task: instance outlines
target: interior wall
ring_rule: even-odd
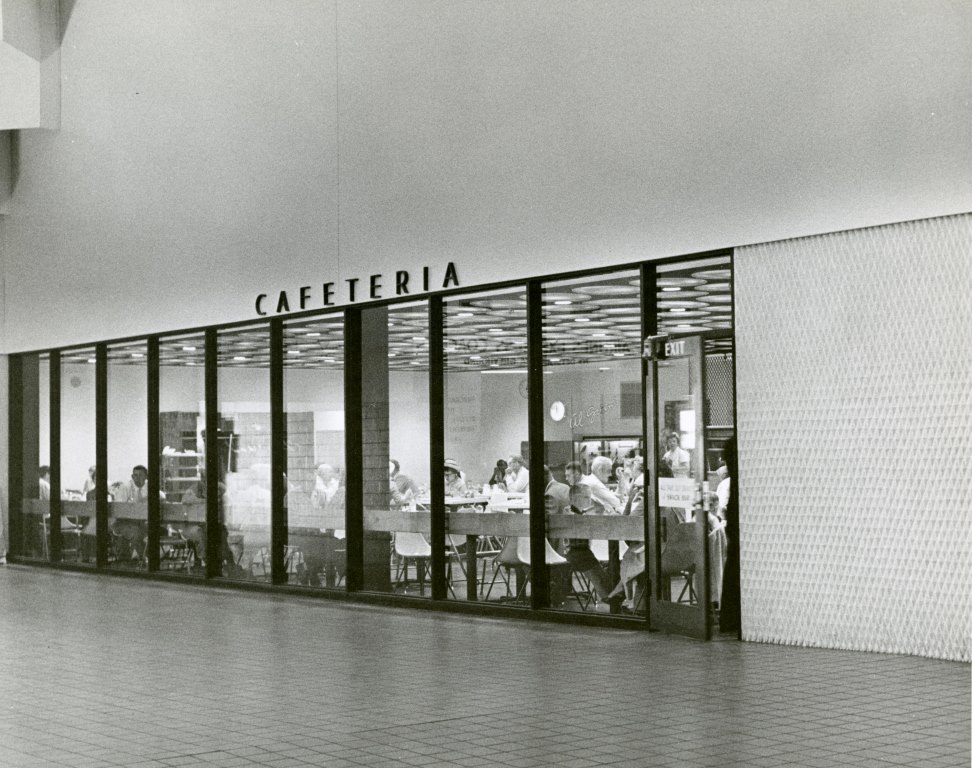
[[[445,264],[455,261],[462,286],[546,274],[972,210],[972,146],[968,105],[972,100],[972,6],[947,2],[828,0],[815,4],[614,0],[598,2],[518,2],[287,0],[269,3],[104,0],[73,5],[62,34],[61,129],[18,133],[15,184],[2,231],[7,304],[3,351],[24,350],[252,318],[256,295],[311,286],[311,305],[323,303],[321,283],[333,280],[338,303],[347,301],[347,278],[431,267],[432,287],[441,287]],[[61,322],[45,322],[55,300]]]
[[[968,343],[972,320],[972,214],[754,246],[735,251],[737,388],[743,637],[752,640],[920,655],[968,661],[972,658],[972,486],[968,481],[972,457],[972,346]]]

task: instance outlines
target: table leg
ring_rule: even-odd
[[[466,568],[467,596],[467,600],[474,601],[478,599],[478,582],[477,561],[478,535],[467,535],[466,540],[466,557],[467,561]]]

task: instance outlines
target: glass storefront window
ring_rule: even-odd
[[[429,495],[429,323],[427,302],[362,310],[364,447],[364,506],[365,548],[364,589],[427,597],[431,595],[427,569],[431,558]]]
[[[62,541],[66,529],[65,522],[71,522],[70,537],[78,540],[62,551],[64,560],[71,560],[73,555],[82,562],[94,565],[96,558],[96,504],[92,497],[89,501],[87,492],[94,487],[88,470],[95,464],[96,446],[96,368],[95,349],[93,347],[61,353],[60,392],[60,474],[62,525]]]
[[[544,451],[549,474],[546,496],[547,526],[550,544],[559,558],[551,556],[550,586],[551,607],[571,611],[644,611],[644,541],[641,493],[643,478],[640,279],[636,270],[543,284]]]
[[[347,559],[345,520],[346,483],[345,478],[344,342],[343,314],[335,314],[314,320],[286,323],[283,330],[284,400],[287,435],[287,496],[288,543],[284,556],[288,582],[313,587],[337,588],[344,582]]]
[[[51,470],[49,405],[50,359],[47,354],[28,354],[20,357],[21,375],[20,410],[22,421],[20,456],[22,464],[22,494],[19,542],[11,542],[12,549],[24,557],[49,559],[50,485]]]
[[[526,289],[516,289],[458,297],[444,302],[445,467],[429,469],[446,474],[448,597],[452,599],[500,601],[529,606],[529,521],[527,517],[529,482],[542,480],[529,477],[527,354]]]
[[[146,567],[146,554],[148,510],[147,403],[147,346],[144,341],[109,346],[107,358],[107,405],[109,502],[109,537],[108,564],[110,568],[137,569]],[[86,500],[94,500],[96,469],[93,462],[88,468],[81,492]]]
[[[247,328],[221,331],[217,335],[218,446],[219,481],[223,486],[221,513],[228,547],[241,552],[239,566],[228,575],[232,578],[271,581],[270,529],[271,525],[271,435],[269,349],[269,329],[266,324]]]
[[[205,461],[205,337],[200,334],[162,339],[159,348],[159,461],[163,499],[159,548],[159,570],[201,575],[205,573],[206,541],[206,507],[207,491]],[[239,552],[234,552],[222,536],[223,575],[230,575],[237,565]]]

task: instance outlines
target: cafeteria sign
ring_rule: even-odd
[[[696,497],[696,484],[693,479],[682,477],[674,478],[658,477],[659,507],[672,507],[690,510],[694,508]]]

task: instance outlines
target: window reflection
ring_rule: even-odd
[[[240,553],[239,566],[226,574],[231,578],[271,581],[270,532],[271,504],[271,446],[269,380],[269,327],[263,325],[220,332],[217,337],[218,441],[218,470],[221,486],[220,525],[225,526],[226,546]]]
[[[287,495],[288,545],[284,555],[288,582],[314,587],[338,588],[345,578],[346,564],[345,500],[346,496],[344,412],[344,334],[343,315],[336,314],[312,320],[288,323],[284,325],[284,405],[287,428]]]

